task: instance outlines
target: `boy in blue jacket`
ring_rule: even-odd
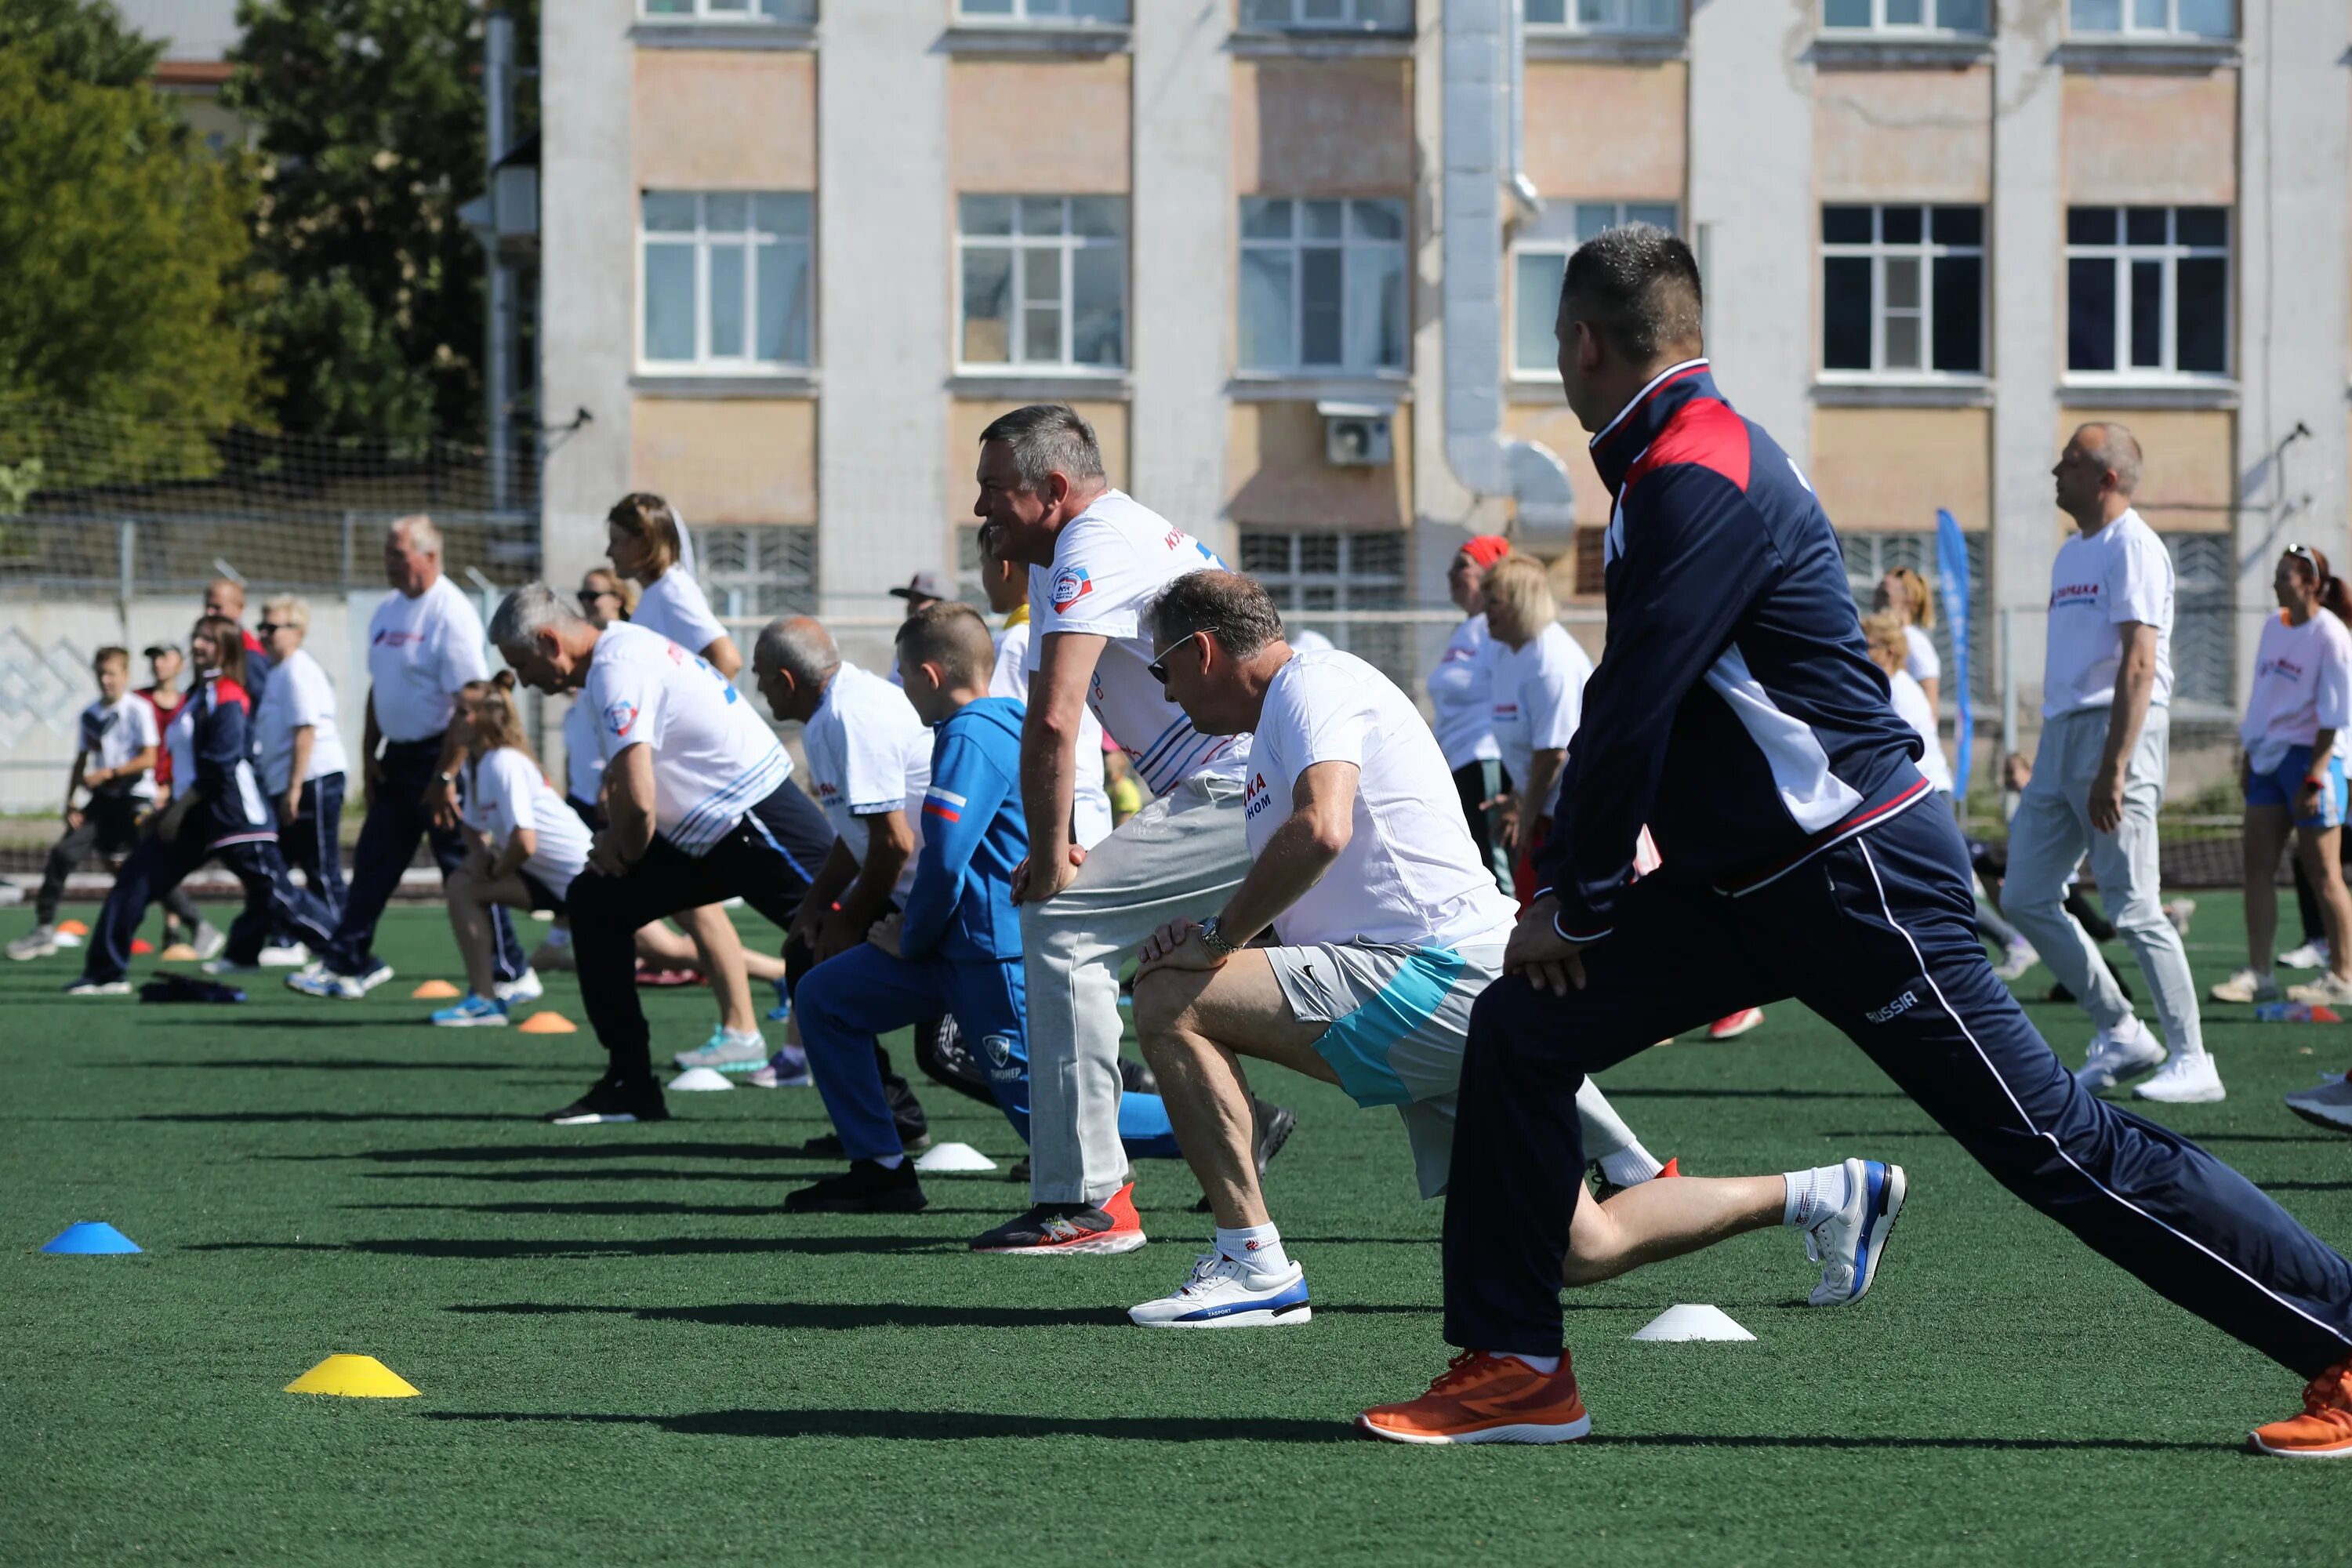
[[[812,1072],[851,1163],[848,1171],[788,1194],[789,1212],[913,1212],[928,1203],[892,1120],[875,1058],[877,1035],[949,1012],[982,1061],[997,1101],[1025,1142],[1029,1131],[1024,977],[1018,914],[1011,896],[1012,875],[1029,852],[1018,782],[1023,703],[988,694],[995,651],[984,621],[967,605],[938,602],[915,612],[898,630],[898,665],[908,699],[935,732],[929,784],[921,809],[922,847],[903,911],[877,921],[865,943],[814,966],[799,981],[793,1006]],[[1130,1156],[1181,1157],[1159,1097],[1129,1093],[1121,1100],[1121,1138]]]

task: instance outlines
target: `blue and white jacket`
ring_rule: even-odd
[[[937,955],[950,960],[1011,960],[1022,956],[1020,921],[1012,897],[1012,874],[1029,851],[1018,779],[1024,704],[1009,697],[975,700],[936,727],[929,783],[921,809],[922,843],[915,879],[905,900],[899,943],[902,954],[910,959]]]
[[[174,714],[163,739],[171,756],[174,791],[193,789],[203,797],[192,806],[183,832],[211,847],[276,840],[276,818],[258,785],[251,762],[252,700],[242,687],[215,671],[200,676],[194,691]]]
[[[1615,499],[1605,542],[1606,647],[1584,694],[1581,724],[1570,747],[1553,829],[1537,866],[1538,886],[1558,898],[1557,930],[1579,942],[1605,937],[1631,874],[1639,829],[1649,825],[1670,877],[1708,883],[1735,898],[1768,884],[1826,847],[1925,798],[1928,787],[1914,765],[1923,742],[1892,710],[1887,679],[1869,658],[1838,541],[1807,479],[1769,437],[1723,401],[1703,359],[1664,371],[1591,441],[1593,462]]]

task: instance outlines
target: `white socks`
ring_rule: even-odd
[[[1247,1266],[1259,1272],[1279,1272],[1286,1270],[1290,1265],[1276,1226],[1270,1223],[1262,1226],[1237,1227],[1215,1226],[1214,1246],[1220,1254]]]
[[[877,1157],[875,1163],[886,1170],[896,1170],[905,1163],[906,1157],[903,1152],[899,1153]]]
[[[1783,1226],[1808,1230],[1844,1207],[1848,1198],[1847,1173],[1843,1163],[1784,1173],[1786,1189]]]
[[[1606,1180],[1618,1186],[1631,1186],[1658,1176],[1664,1166],[1648,1153],[1632,1130],[1618,1115],[1594,1082],[1588,1077],[1577,1091],[1576,1103],[1585,1151],[1599,1162]]]
[[[1557,1373],[1562,1358],[1557,1354],[1541,1356],[1520,1352],[1495,1352],[1508,1358],[1518,1360],[1538,1373],[1546,1374]]]

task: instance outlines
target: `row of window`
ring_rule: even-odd
[[[646,193],[642,196],[642,361],[651,369],[765,371],[813,363],[812,201],[806,193]],[[1240,206],[1238,363],[1244,371],[1377,375],[1405,371],[1409,333],[1406,203],[1399,199],[1246,198]],[[1126,365],[1127,205],[1124,197],[985,195],[960,198],[956,240],[958,361],[963,364],[1111,371]],[[1975,205],[1833,205],[1822,208],[1822,368],[1826,374],[1976,377],[1988,371],[1986,214]],[[2225,207],[2076,207],[2067,211],[2067,370],[2080,374],[2221,376],[2230,370],[2230,224]],[[1621,223],[1678,224],[1674,204],[1555,203],[1514,244],[1513,370],[1521,375],[1548,375],[1555,359],[1552,321],[1567,257],[1576,246]]]
[[[2130,38],[2229,39],[2237,37],[2236,0],[2068,0],[2068,26],[2074,36]],[[1993,0],[1820,0],[1824,30],[1984,36],[1991,30]],[[1240,24],[1253,29],[1410,34],[1414,27],[1413,0],[1240,0]],[[1529,31],[1675,36],[1684,28],[1684,0],[1523,0]],[[1051,26],[1128,25],[1134,0],[955,0],[957,19],[982,24],[1027,24]],[[814,23],[817,0],[639,0],[640,14],[647,18],[807,24]]]

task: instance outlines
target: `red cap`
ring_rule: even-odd
[[[1510,553],[1510,544],[1504,536],[1488,534],[1471,537],[1463,544],[1460,553],[1465,554],[1484,571],[1492,568],[1496,563]]]

